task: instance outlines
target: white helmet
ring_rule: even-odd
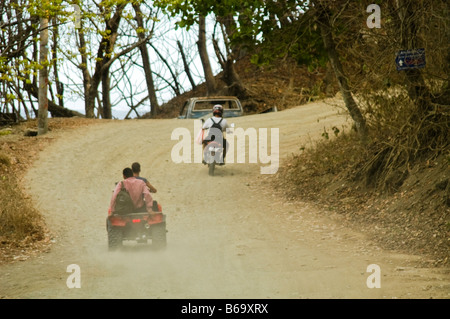
[[[214,105],[214,106],[212,110],[213,111],[213,115],[219,114],[221,116],[223,113],[223,109],[222,105],[218,104]]]

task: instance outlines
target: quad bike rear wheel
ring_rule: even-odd
[[[152,226],[152,246],[158,249],[162,249],[166,247],[167,243],[167,239],[166,232],[167,234],[166,228],[166,224],[164,223],[159,223],[161,224],[156,224]]]
[[[122,230],[117,227],[111,226],[109,224],[108,229],[108,246],[109,250],[115,250],[122,246],[123,239],[123,235]]]

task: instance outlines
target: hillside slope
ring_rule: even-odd
[[[250,163],[247,151],[245,163],[232,163],[231,158],[225,166],[218,168],[216,176],[211,177],[201,163],[174,163],[172,151],[177,141],[171,138],[173,132],[181,128],[194,136],[194,126],[191,120],[159,120],[96,121],[89,126],[50,132],[46,137],[37,137],[34,141],[53,140],[38,155],[39,160],[33,162],[23,179],[24,189],[44,217],[51,234],[51,246],[47,252],[22,261],[1,266],[0,296],[9,298],[309,298],[448,298],[449,279],[445,269],[420,268],[421,256],[407,255],[382,249],[357,230],[345,227],[340,216],[329,212],[316,205],[302,201],[289,203],[275,193],[260,172],[262,161]],[[154,197],[162,206],[167,218],[168,232],[168,248],[164,251],[154,251],[150,247],[128,243],[118,252],[107,252],[105,221],[112,188],[121,177],[122,168],[138,160],[142,166],[142,175],[148,177],[158,190]],[[347,117],[331,104],[321,102],[304,105],[281,112],[246,116],[233,119],[237,127],[261,129],[280,128],[279,155],[280,165],[288,165],[288,156],[299,148],[311,146],[330,127],[346,125]],[[74,264],[81,268],[81,289],[69,289],[65,282],[69,277],[67,267]],[[367,287],[368,265],[377,264],[382,273],[380,290]],[[271,143],[270,150],[276,151]]]
[[[236,62],[236,69],[243,83],[249,91],[249,99],[240,100],[247,115],[256,114],[275,107],[279,110],[283,110],[323,98],[327,96],[330,97],[337,93],[338,89],[337,84],[332,75],[324,68],[309,72],[306,66],[296,66],[294,62],[280,61],[276,66],[268,67],[260,67],[252,64],[248,61],[248,57]],[[198,96],[206,96],[207,92],[205,83],[201,83],[195,88],[175,97],[168,102],[162,105],[158,111],[156,118],[175,118],[178,114],[183,104],[188,98]],[[217,90],[216,95],[228,95],[225,83],[221,80],[222,72],[216,76],[217,86]],[[144,118],[151,118],[151,114],[147,113],[142,116]]]
[[[371,151],[377,153],[377,149],[366,149],[336,144],[332,141],[327,145],[323,145],[321,150],[306,154],[298,147],[293,150],[293,156],[282,170],[289,176],[281,175],[280,181],[271,181],[287,199],[320,201],[324,205],[340,212],[359,227],[363,227],[367,233],[371,234],[373,239],[389,249],[401,249],[406,252],[428,255],[428,264],[449,265],[450,237],[450,150],[435,159],[432,154],[415,162],[409,169],[409,176],[398,191],[392,194],[385,194],[364,185],[359,181],[348,175],[354,168],[332,167],[333,157],[342,157],[344,162],[346,156],[356,157],[363,153]],[[244,59],[235,65],[244,83],[250,90],[252,97],[243,102],[247,114],[257,114],[268,109],[275,107],[279,110],[283,110],[334,95],[338,92],[338,87],[333,75],[326,69],[320,69],[310,73],[306,67],[297,67],[292,63],[279,63],[276,67],[264,68],[253,65]],[[189,97],[206,95],[206,89],[204,84],[195,89],[175,98],[163,106],[163,110],[158,117],[176,117],[184,101]],[[327,153],[331,161],[319,163],[323,149],[330,150],[337,148],[344,150],[339,154]],[[333,136],[333,132],[340,135],[351,134],[350,128],[345,131],[336,127],[323,132],[323,137]],[[341,106],[341,113],[348,114],[345,108]],[[298,164],[297,154],[304,163]],[[359,141],[355,139],[351,142],[357,145]],[[295,117],[287,121],[298,121]],[[220,73],[216,78],[220,82]],[[347,162],[353,164],[350,158]],[[361,209],[367,213],[361,214]],[[290,179],[292,183],[285,183]]]

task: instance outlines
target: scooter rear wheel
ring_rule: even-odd
[[[208,164],[209,168],[209,174],[210,176],[214,176],[215,166],[215,162]]]

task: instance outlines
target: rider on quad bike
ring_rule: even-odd
[[[132,200],[135,211],[146,211],[151,212],[152,210],[153,200],[149,190],[146,185],[144,181],[135,177],[131,168],[125,168],[123,171],[123,176],[124,180],[116,185],[111,199],[110,206],[109,210],[114,213],[116,209],[116,199],[123,185],[128,192]]]
[[[123,171],[124,180],[117,184],[112,196],[106,222],[106,226],[108,234],[108,245],[110,250],[121,247],[123,240],[133,240],[139,243],[147,243],[148,239],[152,239],[152,245],[162,249],[166,244],[166,230],[165,215],[162,214],[162,208],[152,197],[144,181],[133,176],[132,168],[125,168]]]
[[[226,140],[223,133],[226,129],[230,127],[227,122],[227,121],[223,116],[223,107],[219,104],[215,104],[212,110],[213,116],[204,122],[202,129],[205,130],[209,130],[207,135],[202,142],[203,146],[203,150],[210,142],[214,141],[220,144],[223,148],[223,161],[219,164],[224,165],[225,160],[227,147],[228,142]]]

